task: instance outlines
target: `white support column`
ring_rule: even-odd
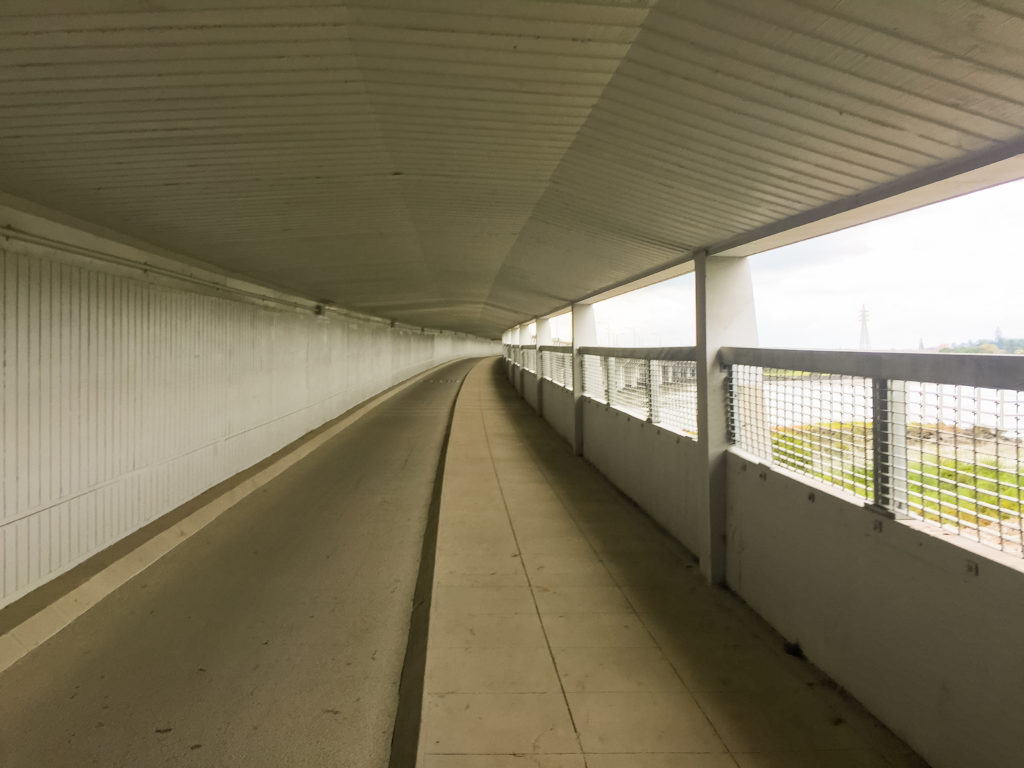
[[[596,325],[593,306],[589,304],[574,304],[572,308],[573,350],[574,446],[575,455],[583,455],[583,419],[582,415],[583,401],[583,382],[582,359],[578,352],[579,347],[597,345]]]
[[[553,336],[551,320],[548,318],[544,318],[536,320],[537,336],[537,346],[548,346],[552,344]]]
[[[536,398],[538,415],[543,416],[544,411],[543,396],[542,377],[543,369],[541,347],[552,345],[552,332],[550,319],[546,318],[538,318],[536,321],[536,327],[537,393]]]
[[[710,583],[717,584],[725,580],[726,528],[726,496],[725,453],[729,446],[727,429],[726,376],[717,361],[719,348],[726,346],[757,346],[757,330],[749,265],[746,258],[709,257],[703,251],[695,258],[696,300],[698,423],[700,459],[705,465],[700,516],[702,527],[699,556],[701,572]]]
[[[513,364],[509,366],[509,378],[518,393],[521,389],[519,383],[521,378],[518,370],[516,366],[521,360],[521,354],[517,354],[513,349]],[[510,343],[514,348],[521,344],[522,331],[520,326],[518,325],[510,330]]]

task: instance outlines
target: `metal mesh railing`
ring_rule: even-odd
[[[544,378],[569,390],[573,390],[573,353],[571,349],[552,350],[548,349],[540,349],[540,375]]]
[[[697,436],[697,408],[696,363],[691,359],[695,353],[692,348],[629,349],[603,348],[585,348],[582,353],[583,390],[585,396],[668,430],[693,437]]]
[[[695,361],[653,360],[650,363],[650,379],[652,412],[650,416],[651,421],[672,431],[694,437],[698,435],[698,427],[696,365]]]
[[[581,367],[583,395],[600,403],[608,403],[606,358],[598,355],[588,354],[583,354]]]
[[[522,365],[525,370],[535,373],[537,372],[537,352],[536,348],[526,347],[521,349],[522,357]]]
[[[608,390],[608,405],[643,420],[648,420],[650,413],[649,367],[646,359],[608,357],[607,362]]]
[[[1024,529],[1021,524],[1024,504],[1024,391],[948,385],[909,381],[889,381],[883,396],[886,402],[885,424],[890,446],[880,479],[892,508],[1009,552],[1024,554]]]
[[[988,356],[966,361],[962,355],[873,354],[730,348],[721,352],[729,373],[727,391],[731,442],[760,459],[857,496],[896,515],[912,517],[1008,552],[1024,555],[1024,392],[1020,361]],[[587,347],[580,350],[582,395],[675,432],[696,437],[698,429],[696,365],[691,348],[644,350]],[[530,348],[508,345],[504,353],[510,360],[565,388],[573,389],[573,352],[567,348]]]
[[[817,372],[771,369],[745,365],[733,365],[731,371],[729,392],[732,440],[737,446],[773,464],[832,485],[871,501],[873,497],[873,464],[872,383],[866,378]]]
[[[819,356],[823,367],[846,368],[848,373],[783,369],[731,360],[728,392],[732,442],[765,461],[848,491],[896,515],[913,517],[1007,552],[1024,555],[1024,390],[915,380],[892,376],[910,373],[986,383],[1021,380],[1018,362],[990,358],[987,367],[949,356],[905,355],[881,356],[763,350],[751,356],[764,361],[776,354],[782,364],[794,358]],[[858,368],[875,375],[855,375]]]

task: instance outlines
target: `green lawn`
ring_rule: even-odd
[[[870,426],[864,423],[845,423],[836,422],[810,426],[781,428],[772,431],[772,460],[776,464],[819,479],[871,500],[873,495],[870,440],[871,436]],[[866,455],[866,463],[861,466],[849,466],[849,455],[840,456],[840,451],[845,453],[854,448],[859,455]],[[835,455],[835,460],[830,462],[830,455]]]
[[[910,512],[933,522],[983,527],[998,526],[999,521],[1012,521],[1015,529],[1019,526],[1024,510],[1024,476],[1009,469],[966,462],[930,453],[908,462],[907,490]],[[836,422],[805,426],[776,428],[771,432],[772,460],[775,464],[818,479],[871,501],[873,497],[873,476],[870,423],[860,422]],[[855,456],[864,456],[864,461],[859,464],[850,463]]]
[[[908,462],[908,491],[912,510],[930,520],[949,523],[956,520],[968,525],[991,525],[1000,520],[1019,520],[1024,509],[1024,477],[1012,471],[957,461],[952,458],[925,455],[922,461]]]

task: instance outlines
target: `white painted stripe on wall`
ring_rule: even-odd
[[[421,332],[358,319],[261,305],[118,270],[46,247],[11,240],[0,247],[0,607],[8,603],[223,480],[244,469],[381,390],[448,359],[497,351],[493,343],[462,336]]]

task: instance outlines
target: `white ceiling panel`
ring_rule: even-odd
[[[662,0],[658,2],[544,2],[533,0],[365,0],[358,2],[263,0],[6,0],[0,7],[0,189],[270,285],[413,324],[495,335],[506,326],[674,263],[697,248],[739,241],[853,200],[1024,150],[1024,3],[958,0]]]

